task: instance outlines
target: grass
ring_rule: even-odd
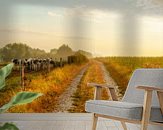
[[[7,65],[9,63],[5,62],[0,62],[0,68],[1,68]]]
[[[94,95],[94,87],[88,87],[87,84],[88,82],[105,83],[103,75],[99,61],[103,63],[118,86],[120,94],[123,96],[125,92],[128,82],[134,70],[138,68],[159,68],[163,67],[163,57],[106,57],[102,58],[98,58],[95,60],[90,61],[90,65],[82,78],[79,85],[78,84],[77,90],[73,95],[73,106],[69,110],[69,112],[85,112],[84,107],[85,109],[85,102],[90,99],[93,99]],[[71,65],[67,65],[61,68],[57,68],[53,70],[49,73],[45,72],[30,73],[26,74],[26,82],[25,80],[26,87],[26,91],[40,92],[44,94],[43,96],[31,103],[26,105],[15,107],[9,110],[9,112],[53,112],[55,109],[57,104],[58,98],[64,91],[68,87],[72,80],[80,71],[86,64],[78,65],[73,64]],[[22,90],[20,85],[20,80],[19,73],[13,72],[8,78],[6,83],[6,87],[0,91],[0,106],[1,106],[9,101],[13,95]],[[103,89],[102,99],[109,99],[108,95],[105,89]]]
[[[65,66],[61,68],[57,68],[53,70],[49,73],[44,72],[40,72],[30,73],[26,74],[26,78],[25,82],[26,86],[25,89],[26,91],[39,92],[44,94],[43,96],[37,99],[33,102],[29,104],[25,105],[23,105],[11,108],[9,111],[10,112],[16,112],[20,113],[29,112],[38,112],[36,113],[43,112],[53,112],[55,108],[56,103],[60,94],[62,94],[67,87],[68,87],[72,80],[80,71],[85,65],[85,64],[78,65],[74,64],[70,64],[72,65],[65,65]],[[20,85],[20,78],[19,74],[15,74],[15,72],[13,72],[8,78],[6,83],[6,87],[0,91],[0,106],[1,106],[9,101],[13,95],[22,90]]]
[[[110,74],[117,84],[118,84],[120,93],[123,96],[125,92],[127,85],[132,74],[135,69],[140,68],[159,68],[163,67],[163,57],[106,57],[104,58],[98,58],[99,61],[103,62],[106,68],[110,73]]]

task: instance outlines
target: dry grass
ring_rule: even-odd
[[[67,87],[68,87],[72,80],[80,71],[84,66],[84,64],[82,65],[77,65],[73,64],[71,65],[66,65],[62,68],[57,68],[50,72],[51,73],[42,72],[44,73],[28,74],[26,76],[27,80],[26,81],[26,91],[39,92],[44,94],[43,96],[31,103],[26,105],[23,105],[11,108],[9,111],[10,112],[53,112],[55,107],[55,104],[60,94],[62,94]],[[20,91],[21,91],[21,87],[19,85],[19,76],[14,76],[16,77],[11,77],[7,80],[7,84],[6,88],[1,91],[0,92],[0,104],[1,106],[9,101],[14,94]]]
[[[110,73],[110,74],[117,84],[118,84],[120,93],[121,93],[123,97],[123,95],[125,92],[127,85],[132,74],[135,69],[140,68],[159,68],[163,67],[163,57],[108,57],[104,58],[99,58],[98,60],[104,63],[104,64],[106,68]]]

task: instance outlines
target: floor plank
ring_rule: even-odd
[[[30,113],[25,113],[21,114],[13,113],[7,113],[5,114],[1,114],[0,119],[0,123],[11,122],[15,123],[20,129],[21,130],[91,130],[91,128],[92,114],[84,113],[61,113],[34,113],[36,114]],[[119,122],[102,118],[99,118],[98,124],[97,126],[97,130],[123,130],[121,125]]]

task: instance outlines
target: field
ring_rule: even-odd
[[[122,98],[125,92],[126,87],[133,71],[138,68],[159,68],[163,67],[163,57],[102,57],[93,59],[86,63],[80,64],[68,64],[62,67],[55,68],[49,72],[45,71],[41,71],[35,72],[25,73],[25,91],[42,92],[44,95],[30,104],[14,107],[9,110],[9,112],[28,112],[32,113],[35,112],[40,113],[54,112],[56,109],[58,104],[57,104],[60,99],[59,97],[69,88],[71,83],[72,83],[74,78],[79,74],[83,68],[87,68],[82,76],[79,84],[77,84],[75,92],[70,95],[72,103],[70,108],[66,111],[74,113],[75,112],[85,112],[84,107],[85,109],[85,102],[90,99],[93,99],[94,95],[94,87],[88,87],[87,84],[89,82],[101,83],[105,83],[104,71],[102,68],[102,62],[106,69],[110,74],[110,77],[115,81],[118,86],[119,94]],[[20,84],[20,72],[13,71],[7,79],[6,82],[6,87],[0,91],[0,106],[1,106],[9,101],[13,95],[14,95],[18,92],[23,90]],[[104,88],[102,96],[102,99],[108,99],[109,97],[107,92]],[[4,66],[6,63],[0,65],[0,67]]]
[[[124,93],[126,89],[126,87],[133,71],[138,68],[163,68],[163,57],[106,57],[104,58],[98,58],[96,59],[102,62],[103,62],[106,68],[109,72],[112,77],[118,85],[119,86],[119,90],[122,96],[123,96]]]
[[[38,72],[34,72],[25,74],[26,79],[25,82],[25,90],[28,91],[39,92],[44,94],[44,95],[30,104],[26,105],[18,106],[13,108],[8,111],[11,112],[53,112],[55,108],[55,104],[57,101],[59,95],[63,93],[63,92],[69,85],[71,81],[80,71],[85,65],[85,64],[78,65],[74,64],[70,64],[72,65],[65,65],[64,67],[60,68],[56,68],[50,72],[48,74],[47,71],[43,72],[44,71]],[[15,73],[14,70],[11,75],[8,78],[6,82],[6,87],[0,91],[0,106],[1,106],[9,101],[13,95],[22,90],[21,86],[20,85],[20,77],[19,73]]]

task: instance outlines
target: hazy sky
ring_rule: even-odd
[[[0,48],[6,44],[16,42],[20,42],[25,43],[32,47],[37,48],[43,49],[47,51],[53,48],[57,48],[63,44],[67,44],[75,50],[82,49],[92,52],[93,54],[102,56],[127,55],[134,56],[132,55],[143,56],[163,56],[163,3],[159,0],[148,0],[152,2],[148,2],[147,0],[27,0],[29,1],[21,0],[7,0],[3,1],[0,1]]]

